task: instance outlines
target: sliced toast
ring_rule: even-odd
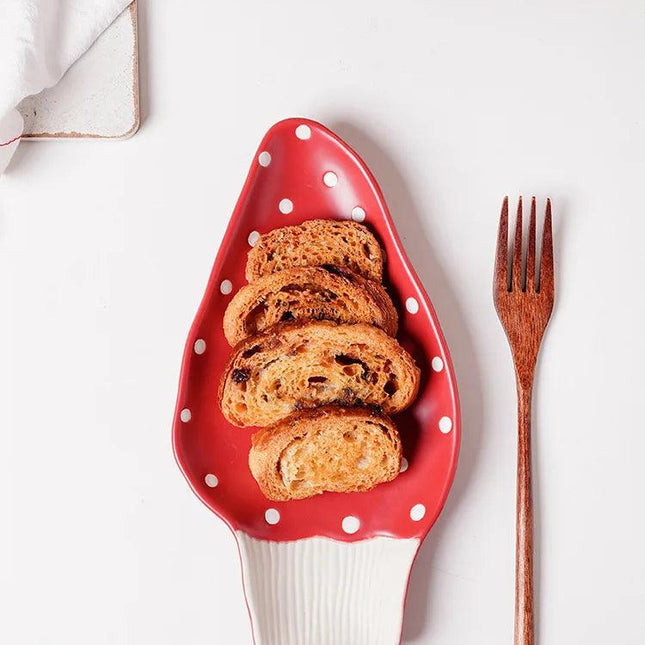
[[[309,220],[302,224],[275,229],[261,236],[256,244],[248,254],[246,269],[246,279],[250,282],[262,276],[293,267],[318,266],[328,264],[346,268],[369,279],[381,282],[383,269],[383,254],[377,241],[366,227],[352,221],[320,220]]]
[[[320,320],[324,319],[342,323],[364,322],[381,328],[392,337],[396,334],[398,319],[397,313],[386,291],[380,284],[346,270],[330,265],[323,267],[301,267],[288,269],[264,276],[241,288],[231,301],[226,310],[223,323],[224,333],[230,345],[234,345],[245,338],[280,322],[309,319]]]
[[[280,501],[310,497],[325,492],[354,492],[370,490],[380,483],[393,480],[399,474],[401,462],[401,442],[395,425],[389,418],[371,413],[367,409],[326,407],[297,413],[271,427],[260,430],[253,435],[249,461],[251,471],[264,495],[271,500]]]
[[[223,415],[235,426],[268,426],[294,412],[328,404],[373,406],[388,414],[395,413],[407,407],[416,396],[419,385],[419,370],[411,357],[397,342],[383,331],[366,323],[338,324],[327,320],[279,325],[245,340],[235,347],[224,370],[219,391],[219,399]]]

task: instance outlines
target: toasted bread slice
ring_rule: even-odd
[[[288,269],[261,277],[240,289],[228,306],[223,320],[224,333],[230,345],[234,345],[249,336],[280,322],[308,319],[320,320],[324,319],[344,323],[365,322],[379,327],[393,337],[396,333],[398,318],[396,310],[382,285],[346,270],[328,264],[324,267],[309,267]]]
[[[223,373],[219,394],[222,412],[231,423],[238,426],[269,426],[295,411],[329,404],[377,406],[388,414],[402,410],[413,401],[419,387],[419,371],[410,355],[392,338],[380,329],[364,323],[337,324],[327,320],[279,325],[263,333],[248,338],[236,346]]]
[[[273,426],[257,431],[252,438],[252,446],[249,456],[249,466],[264,495],[271,500],[280,501],[305,498],[325,492],[353,492],[370,490],[380,483],[393,480],[399,474],[401,463],[401,442],[394,423],[386,417],[373,414],[364,409],[326,407],[295,414]]]
[[[294,267],[332,265],[346,268],[371,280],[382,282],[383,255],[379,244],[366,227],[352,221],[320,220],[310,220],[298,225],[275,229],[261,236],[255,246],[249,251],[246,268],[246,277],[249,282],[268,274]]]

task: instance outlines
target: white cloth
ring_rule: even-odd
[[[15,108],[26,97],[37,93],[56,84],[72,64],[78,59],[129,4],[133,0],[0,0],[0,175],[4,171],[20,140],[24,125],[22,117]]]

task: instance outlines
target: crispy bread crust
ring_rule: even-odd
[[[397,333],[398,315],[386,291],[380,284],[344,269],[329,265],[325,267],[298,267],[263,276],[240,289],[230,302],[225,312],[223,325],[225,337],[232,346],[249,336],[285,320],[322,319],[343,323],[363,322],[377,326],[393,337]]]
[[[339,408],[328,406],[295,414],[269,427],[256,432],[252,438],[252,446],[249,456],[249,465],[252,473],[264,495],[271,500],[280,501],[310,497],[326,491],[337,492],[356,492],[368,490],[381,483],[392,480],[399,474],[402,456],[400,437],[394,424],[389,418],[360,408]],[[351,432],[353,437],[360,433],[369,446],[376,452],[378,458],[363,470],[343,461],[349,453],[332,445],[333,452],[339,459],[332,475],[313,486],[296,486],[285,480],[282,470],[288,467],[312,468],[310,463],[289,464],[289,448],[315,435],[318,442],[332,441],[344,432]]]
[[[392,338],[376,327],[362,323],[352,324],[338,324],[328,321],[307,321],[273,326],[264,333],[247,338],[235,347],[223,372],[219,390],[219,400],[223,414],[233,424],[241,427],[270,425],[296,411],[328,404],[378,406],[387,414],[397,413],[410,405],[418,392],[420,373],[411,356]]]
[[[381,282],[383,273],[383,255],[380,246],[370,231],[364,226],[352,221],[322,220],[308,220],[299,225],[279,228],[262,235],[254,247],[249,251],[246,268],[246,278],[250,282],[264,275],[299,266],[318,266],[329,264],[344,267],[369,279]]]

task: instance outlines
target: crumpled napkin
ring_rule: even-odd
[[[133,0],[0,0],[0,175],[4,172],[20,140],[24,127],[23,118],[15,108],[24,98],[56,84],[68,69],[93,43],[97,38]]]

